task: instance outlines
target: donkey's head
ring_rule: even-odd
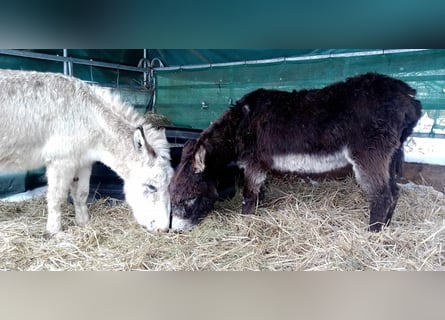
[[[127,159],[126,165],[128,172],[127,177],[124,182],[124,189],[126,200],[132,209],[134,216],[138,223],[144,226],[150,231],[168,231],[170,223],[170,197],[168,191],[168,186],[173,174],[173,170],[170,163],[170,156],[168,144],[164,129],[159,130],[149,127],[139,127],[134,131],[132,151],[124,157]]]
[[[189,230],[207,215],[212,209],[218,197],[217,189],[213,180],[208,178],[205,165],[206,149],[202,143],[190,140],[185,143],[182,153],[181,161],[170,183],[169,189],[171,197],[172,209],[172,229],[177,231],[180,230]]]

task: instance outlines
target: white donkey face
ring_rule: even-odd
[[[132,209],[134,216],[138,223],[142,225],[152,232],[161,231],[168,231],[170,223],[170,198],[168,186],[173,175],[173,171],[168,153],[157,154],[147,142],[142,129],[137,129],[134,134],[134,145],[137,156],[127,164],[130,173],[125,182],[124,189],[126,200]]]
[[[132,167],[131,176],[125,183],[124,187],[126,200],[132,209],[134,216],[138,223],[145,227],[151,232],[164,231],[168,231],[170,223],[170,196],[168,190],[169,183],[173,174],[173,170],[170,165],[170,162],[163,160],[155,161],[153,166],[143,166],[138,168]]]

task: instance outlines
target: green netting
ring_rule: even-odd
[[[5,69],[30,70],[40,71],[45,72],[63,72],[63,64],[59,62],[45,60],[26,58],[22,57],[18,57],[7,55],[0,55],[0,68]]]
[[[418,90],[418,97],[422,102],[424,111],[432,120],[430,128],[423,128],[421,132],[434,136],[444,132],[445,118],[445,50],[428,50],[422,51],[361,56],[337,57],[319,59],[295,61],[285,61],[261,64],[247,64],[224,66],[209,66],[204,68],[192,69],[182,68],[174,70],[166,70],[158,69],[156,73],[156,110],[170,119],[175,125],[183,127],[205,128],[225,110],[231,102],[238,100],[246,93],[260,87],[287,90],[307,88],[319,88],[336,81],[342,80],[350,76],[371,71],[387,74],[405,81]]]
[[[370,51],[367,49],[152,49],[148,50],[148,59],[159,58],[165,66],[185,66],[205,64],[212,64],[251,60],[260,60],[278,58],[276,57],[310,56],[323,54],[333,54]]]

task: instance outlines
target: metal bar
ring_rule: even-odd
[[[73,65],[71,61],[65,61],[63,62],[64,66],[64,74],[67,75],[72,76],[73,74]],[[68,49],[63,49],[63,55],[66,59],[68,56]]]
[[[316,60],[332,58],[365,56],[378,55],[388,54],[403,53],[423,51],[429,50],[431,49],[396,49],[392,50],[377,50],[358,52],[341,53],[333,54],[328,54],[307,56],[285,57],[276,58],[259,60],[252,60],[240,61],[224,63],[206,64],[183,66],[161,67],[153,68],[157,71],[165,71],[188,70],[200,69],[229,66],[242,65],[265,64],[276,63],[288,61],[292,62],[295,61]]]
[[[88,60],[78,58],[66,57],[41,53],[32,52],[12,49],[0,49],[0,54],[10,55],[23,57],[30,58],[46,60],[71,63],[80,64],[99,67],[115,69],[138,72],[145,72],[144,68],[130,66],[118,64]]]
[[[65,61],[64,60],[63,65],[64,74],[66,75],[70,74],[68,72],[68,63],[69,62]],[[63,49],[63,55],[64,57],[68,57],[67,49]]]
[[[422,138],[438,138],[445,139],[445,134],[439,133],[426,133],[414,132],[410,135],[413,137]]]
[[[147,70],[147,65],[148,51],[147,49],[143,49],[143,53],[144,63],[142,65],[143,68],[145,69],[143,77],[143,82],[145,87],[147,87],[148,83],[148,78],[149,78]]]

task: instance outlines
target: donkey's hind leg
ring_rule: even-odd
[[[87,205],[87,200],[89,192],[89,186],[91,173],[92,169],[92,165],[88,165],[78,169],[71,183],[71,189],[70,193],[72,198],[75,210],[75,220],[78,225],[85,225],[89,221],[89,217]]]
[[[52,235],[62,230],[61,229],[61,207],[64,202],[66,202],[71,181],[75,172],[75,167],[67,167],[61,162],[53,162],[46,165],[46,172],[48,183],[47,200],[48,212],[48,216],[46,228],[48,235]]]
[[[397,184],[397,177],[402,175],[402,166],[404,157],[404,153],[402,147],[396,151],[392,157],[390,166],[389,171],[389,177],[390,175],[389,181],[392,195],[393,199],[393,202],[387,214],[385,224],[388,225],[391,221],[394,211],[400,195],[399,188]]]

